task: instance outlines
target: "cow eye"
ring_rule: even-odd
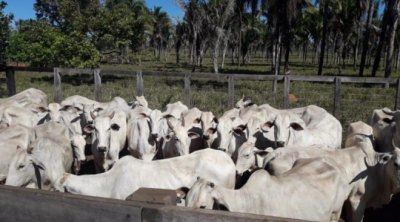
[[[249,158],[250,156],[250,154],[246,154],[245,157],[245,158]]]
[[[19,165],[19,169],[26,167],[24,166],[26,165],[22,163]]]
[[[108,128],[108,130],[106,131],[108,131],[112,128]]]

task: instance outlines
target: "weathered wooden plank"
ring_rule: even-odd
[[[190,74],[186,74],[184,78],[184,103],[189,109],[191,106],[191,87]]]
[[[284,109],[288,109],[289,107],[289,99],[290,87],[290,83],[291,77],[288,75],[287,74],[284,78],[284,90],[283,107]]]
[[[177,195],[176,190],[161,189],[147,188],[140,188],[132,194],[127,197],[126,200],[136,202],[134,203],[143,204],[152,204],[167,205],[176,206],[177,202]]]
[[[341,77],[337,77],[339,78],[335,78],[334,101],[333,114],[339,121],[340,119],[340,109],[341,91]]]
[[[235,77],[235,79],[246,80],[266,80],[270,81],[273,80],[283,80],[284,76],[280,75],[249,75],[237,74],[233,74]]]
[[[115,70],[101,69],[100,72],[100,74],[115,75],[136,75],[137,71],[138,70]]]
[[[97,102],[102,102],[102,97],[101,80],[100,71],[101,70],[97,69],[93,71],[95,87],[95,98]]]
[[[142,215],[143,222],[165,221],[184,222],[212,222],[216,221],[221,222],[283,222],[302,222],[301,220],[297,220],[286,218],[280,218],[260,215],[250,214],[237,213],[222,211],[189,208],[168,206],[155,206],[147,206],[143,208]]]
[[[395,105],[394,110],[396,110],[400,108],[400,79],[397,79],[397,83],[396,96]]]
[[[56,103],[61,103],[62,99],[61,84],[61,77],[58,71],[58,68],[54,68],[54,101],[58,102]]]
[[[67,75],[76,74],[84,74],[93,75],[93,70],[91,69],[70,69],[62,68],[58,68],[59,72],[59,73],[64,74],[69,74]]]
[[[93,197],[83,196],[54,192],[32,189],[21,188],[5,186],[0,186],[0,221],[14,222],[29,221],[54,222],[54,221],[63,222],[71,221],[78,222],[91,222],[95,221],[110,222],[120,221],[127,222],[132,222],[141,221],[141,207],[136,205],[133,202]]]
[[[8,97],[9,96],[12,96],[16,94],[16,86],[15,77],[15,73],[12,67],[7,67],[6,73],[6,77],[7,89],[9,93]]]
[[[236,76],[232,75],[229,75],[228,82],[228,109],[230,109],[234,108],[235,103],[234,98],[234,81]]]
[[[48,67],[25,67],[11,66],[12,69],[16,71],[20,71],[35,72],[53,72],[54,70],[54,68]]]
[[[387,78],[367,77],[340,77],[342,83],[362,83],[381,84],[387,84],[385,83],[391,84],[395,84],[397,81],[397,79]]]
[[[143,96],[144,94],[144,89],[143,78],[142,71],[137,71],[137,96]]]
[[[323,82],[330,83],[334,81],[335,77],[333,76],[303,76],[291,75],[291,81],[301,81],[318,82]]]

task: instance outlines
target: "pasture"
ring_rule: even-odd
[[[343,126],[343,136],[350,122],[361,121],[368,122],[373,110],[377,108],[387,107],[393,109],[396,95],[396,85],[391,85],[389,89],[383,89],[381,84],[354,84],[342,83],[340,120]],[[212,111],[215,115],[220,116],[228,109],[228,80],[197,79],[191,78],[191,107]],[[149,107],[156,109],[163,109],[166,104],[184,99],[184,79],[176,77],[160,77],[144,76],[144,95],[149,103]],[[328,112],[332,113],[334,104],[334,84],[328,83],[317,83],[298,81],[291,81],[290,92],[296,97],[297,101],[290,101],[290,108],[302,107],[312,104],[325,108]],[[257,81],[235,80],[235,101],[240,99],[243,94],[259,105],[267,103],[276,108],[283,108],[283,81],[279,82],[276,93],[272,89],[272,81]],[[110,101],[114,96],[119,96],[128,101],[132,101],[132,93],[136,93],[136,76],[116,75],[102,75],[102,83],[103,101]],[[54,99],[53,73],[43,73],[16,71],[16,83],[17,93],[31,87],[39,89],[47,94],[50,102]],[[92,75],[62,75],[62,92],[63,98],[77,94],[94,100],[94,80]],[[126,70],[136,70],[191,73],[191,65],[175,65],[175,55],[171,54],[167,63],[151,60],[143,61],[141,66],[131,65],[102,65],[101,69]],[[253,58],[250,64],[243,65],[238,69],[236,64],[232,65],[228,56],[225,68],[221,73],[248,74],[270,74],[270,62],[263,59],[259,54]],[[316,75],[317,67],[310,62],[304,65],[295,52],[291,58],[291,75]],[[337,67],[327,66],[324,70],[324,75],[331,76],[356,76],[358,71],[353,71],[350,64],[341,70],[341,74],[339,75]],[[212,64],[210,58],[206,58],[203,67],[197,67],[196,72],[210,72]],[[400,75],[396,73],[392,78],[396,78]],[[377,76],[383,76],[381,71]],[[180,60],[184,63],[184,59]]]

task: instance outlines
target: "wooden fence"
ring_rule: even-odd
[[[0,84],[7,84],[7,90],[1,91],[0,92],[0,97],[5,96],[11,96],[16,94],[16,88],[15,77],[13,67],[0,67],[0,72],[6,72],[6,78],[0,78]]]
[[[216,221],[225,222],[303,222],[300,220],[287,219],[258,215],[237,213],[229,212],[187,208],[183,207],[160,205],[140,204],[129,201],[110,199],[77,195],[33,189],[5,186],[0,184],[0,221],[9,222],[34,221],[47,222],[90,222],[94,221],[109,222],[160,222],[164,221],[187,222],[196,222],[200,221],[207,222],[212,222]]]
[[[233,108],[235,103],[234,93],[235,89],[235,80],[273,81],[275,85],[277,81],[283,81],[284,85],[283,106],[284,110],[289,108],[289,103],[290,85],[291,81],[302,81],[324,83],[331,83],[335,84],[334,91],[334,104],[332,108],[332,112],[335,117],[339,119],[341,107],[341,87],[342,83],[380,84],[387,88],[391,85],[396,84],[397,88],[394,104],[394,109],[400,108],[400,79],[388,78],[366,77],[327,76],[309,76],[287,75],[255,75],[233,74],[194,73],[159,72],[124,70],[90,69],[76,69],[54,68],[11,67],[8,67],[9,73],[14,73],[14,71],[54,72],[54,87],[55,95],[54,100],[60,103],[63,99],[61,87],[62,75],[85,74],[94,76],[95,91],[94,91],[96,100],[102,102],[102,97],[101,76],[105,74],[110,75],[119,75],[136,76],[137,80],[136,92],[138,96],[143,95],[144,91],[144,87],[143,76],[178,77],[184,78],[184,104],[190,107],[191,101],[191,78],[228,79],[228,109]]]

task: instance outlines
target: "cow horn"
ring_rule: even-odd
[[[113,113],[109,115],[109,118],[112,119],[113,119],[113,118],[115,114],[115,110]]]
[[[245,99],[245,95],[243,93],[242,98],[243,102]]]
[[[382,112],[388,115],[394,115],[394,111],[390,110],[390,109],[385,107],[385,108],[382,109]]]
[[[392,147],[394,151],[397,147],[395,144],[394,137],[394,135],[392,138]]]
[[[136,98],[136,97],[133,91],[132,94],[132,95],[135,100]]]
[[[96,117],[93,112],[92,110],[90,113],[92,119],[94,120]]]
[[[174,128],[169,120],[170,119],[167,119],[167,123],[170,129],[173,130]]]
[[[181,113],[181,117],[182,127],[185,127],[185,120],[183,115]]]

